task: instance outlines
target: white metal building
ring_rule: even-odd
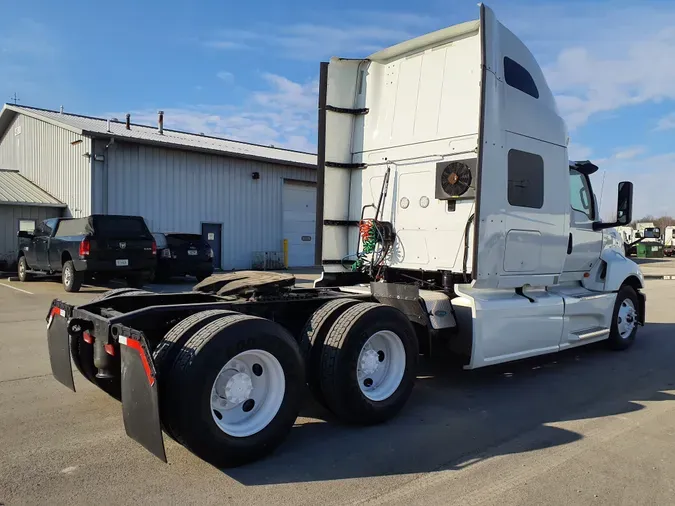
[[[94,214],[122,214],[143,216],[153,232],[201,233],[213,245],[215,257],[224,270],[251,268],[261,256],[283,258],[283,241],[288,240],[288,266],[313,266],[315,261],[316,155],[163,129],[163,114],[158,115],[158,126],[144,126],[131,123],[129,116],[123,121],[88,117],[60,112],[6,104],[0,113],[0,169],[13,170],[67,206],[63,215],[79,217]]]
[[[66,205],[29,181],[16,171],[0,170],[0,269],[4,269],[13,264],[18,254],[18,245],[17,232],[20,230],[32,232],[40,221],[50,218],[61,216]]]

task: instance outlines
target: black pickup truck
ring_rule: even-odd
[[[69,292],[75,292],[79,290],[83,282],[92,278],[105,282],[113,278],[124,278],[130,286],[139,287],[152,278],[156,263],[156,244],[142,217],[136,216],[108,215],[94,215],[84,218],[53,218],[40,223],[37,229],[32,233],[22,231],[18,233],[19,241],[18,276],[21,281],[28,281],[35,274],[61,274],[64,289]]]

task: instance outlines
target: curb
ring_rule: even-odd
[[[644,279],[653,280],[675,280],[675,274],[669,275],[645,275],[643,274]]]

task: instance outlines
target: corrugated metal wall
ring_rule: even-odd
[[[90,159],[83,155],[91,152],[91,140],[87,137],[79,135],[36,119],[19,114],[0,142],[0,168],[19,170],[21,174],[69,206],[64,215],[78,217],[88,215],[91,211],[91,168]],[[71,142],[79,140],[83,141],[72,146]]]
[[[10,265],[16,260],[18,251],[18,240],[17,233],[19,229],[19,219],[34,219],[38,223],[49,218],[61,216],[62,208],[23,206],[0,205],[0,264],[3,259]]]
[[[282,186],[285,178],[312,182],[316,182],[316,170],[306,169],[218,156],[123,143],[116,143],[107,151],[105,164],[97,161],[94,171],[94,196],[104,196],[104,183],[108,180],[107,209],[95,202],[94,210],[114,214],[142,215],[154,232],[176,232],[201,233],[201,222],[223,223],[222,268],[250,268],[253,251],[282,251]],[[104,144],[95,143],[97,153],[102,152]],[[260,179],[252,180],[252,172],[260,172]]]

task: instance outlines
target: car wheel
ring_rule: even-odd
[[[62,283],[66,292],[78,292],[81,287],[83,279],[83,273],[79,272],[75,270],[73,262],[70,260],[64,263],[62,273]]]
[[[29,268],[25,257],[23,256],[19,258],[17,272],[18,270],[18,275],[19,281],[24,282],[31,280],[31,274],[28,273]]]

